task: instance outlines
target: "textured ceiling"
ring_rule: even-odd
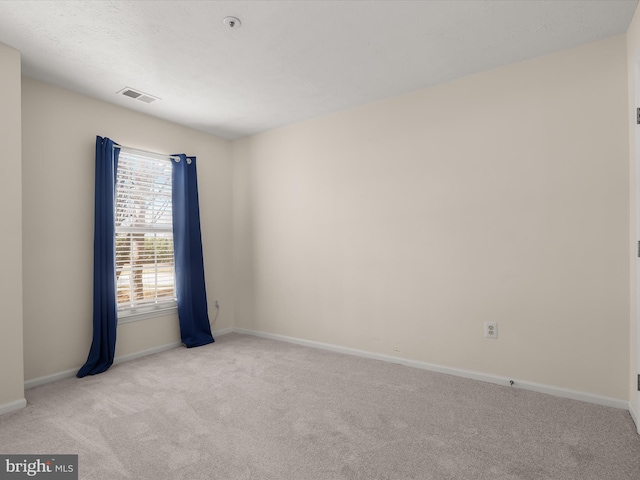
[[[426,87],[482,71],[627,32],[638,0],[626,0],[394,1],[21,1],[4,0],[0,2],[0,41],[21,51],[23,74],[116,104],[231,139],[266,130]],[[149,104],[115,94],[127,86],[163,99]],[[241,18],[242,27],[231,30],[221,22],[229,14]]]

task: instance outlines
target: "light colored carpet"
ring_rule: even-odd
[[[180,348],[118,365],[103,374],[82,379],[68,379],[27,391],[28,408],[0,417],[0,453],[79,454],[79,478],[107,480],[131,479],[318,480],[348,479],[599,480],[640,480],[640,438],[627,411],[569,400],[251,336],[232,334],[216,338],[216,343],[193,349]]]

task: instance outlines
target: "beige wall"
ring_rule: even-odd
[[[625,35],[610,39],[255,136],[234,142],[234,209],[236,326],[333,344],[627,400],[629,396],[629,209],[626,60]],[[499,340],[483,338],[484,321],[499,321]]]
[[[21,73],[21,62],[19,52],[0,43],[0,145],[2,149],[2,157],[0,161],[0,217],[2,221],[2,235],[0,235],[0,252],[2,271],[0,278],[0,304],[2,311],[0,322],[0,409],[5,405],[24,400],[23,378],[22,285],[22,230],[21,207],[21,89],[20,79]]]
[[[630,258],[631,271],[630,278],[630,296],[631,300],[630,317],[630,366],[629,395],[633,408],[637,412],[640,407],[638,404],[637,375],[640,371],[640,360],[638,356],[638,348],[640,341],[638,335],[637,304],[638,286],[637,277],[638,273],[637,264],[637,241],[640,237],[638,233],[637,212],[637,191],[638,185],[636,164],[640,139],[640,133],[636,124],[636,107],[640,105],[640,14],[638,8],[627,33],[627,56],[629,112],[628,124],[629,128],[629,165],[630,205],[630,243],[631,247]]]
[[[622,36],[237,141],[233,143],[26,78],[22,82],[22,185],[20,180],[20,53],[0,44],[0,132],[4,153],[0,186],[5,224],[16,236],[2,236],[5,274],[0,292],[5,313],[0,324],[0,404],[23,399],[22,328],[24,316],[24,380],[28,380],[78,367],[86,360],[91,336],[93,204],[93,160],[95,135],[106,135],[125,145],[165,152],[181,151],[197,155],[208,298],[223,305],[215,329],[239,327],[275,333],[635,401],[635,267],[631,272],[627,252],[635,227],[635,135],[627,145],[626,61],[633,67],[640,54],[640,23],[636,17],[626,38]],[[116,355],[123,356],[179,340],[175,316],[120,325]],[[499,321],[500,339],[493,342],[482,337],[483,321]],[[629,68],[629,94],[634,98],[633,71]]]
[[[214,329],[229,328],[233,323],[233,299],[229,279],[232,275],[231,170],[231,142],[115,106],[24,77],[23,82],[23,126],[24,324],[25,381],[81,366],[86,359],[91,341],[92,321],[94,162],[96,135],[106,136],[124,145],[165,153],[183,152],[198,157],[199,188],[206,277],[211,321],[214,317],[213,300],[219,300],[222,308]],[[176,315],[119,325],[116,356],[126,355],[180,340]]]

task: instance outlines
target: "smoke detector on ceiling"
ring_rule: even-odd
[[[241,24],[241,22],[237,17],[229,16],[228,16],[223,19],[223,24],[224,24],[229,27],[229,28],[234,29],[240,28]]]
[[[157,100],[160,100],[160,98],[155,96],[138,91],[129,87],[125,87],[125,88],[121,90],[117,93],[131,98],[148,104],[152,103]]]

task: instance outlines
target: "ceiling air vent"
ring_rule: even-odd
[[[121,90],[117,93],[148,104],[161,99],[155,96],[138,91],[129,87],[125,87],[125,88]]]

